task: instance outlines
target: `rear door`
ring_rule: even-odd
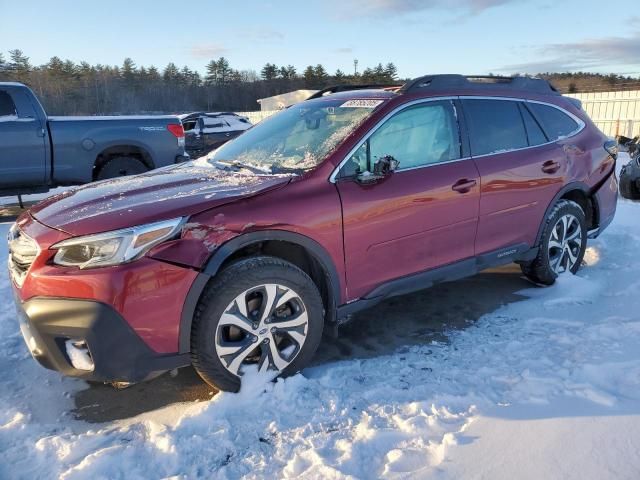
[[[45,136],[43,126],[37,116],[35,110],[24,93],[16,89],[0,89],[0,188],[27,186],[39,186],[46,183],[46,143],[49,139]]]
[[[541,220],[547,207],[563,184],[566,170],[566,157],[562,148],[550,142],[537,121],[529,112],[523,101],[496,98],[492,99],[467,98],[462,101],[470,142],[470,150],[481,176],[481,195],[476,250],[478,255],[513,246],[530,246],[534,243]]]
[[[223,144],[232,138],[231,126],[223,119],[218,117],[203,117],[203,121],[204,123],[202,132],[206,151],[211,150]]]
[[[425,102],[405,108],[386,119],[366,137],[343,164],[336,183],[342,203],[343,213],[345,258],[350,299],[364,296],[378,286],[394,279],[448,264],[473,256],[479,204],[479,174],[472,159],[462,159],[460,138],[454,105],[449,99]],[[376,158],[392,155],[399,163],[399,169],[375,184],[361,184],[355,179],[358,172],[371,171]]]

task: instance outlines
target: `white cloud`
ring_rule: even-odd
[[[575,71],[622,65],[640,67],[640,30],[633,35],[625,37],[615,36],[589,39],[579,42],[549,44],[532,49],[539,60],[508,65],[498,70],[504,72],[535,73]]]
[[[334,3],[338,5],[340,9],[359,13],[357,14],[374,17],[400,15],[408,13],[414,13],[432,10],[454,10],[458,12],[471,13],[480,13],[491,8],[505,4],[512,3],[518,3],[525,0],[334,0]]]
[[[225,54],[229,49],[224,46],[220,44],[212,43],[207,44],[203,44],[197,45],[190,47],[190,52],[193,57],[203,59],[209,59],[213,58],[218,57]]]

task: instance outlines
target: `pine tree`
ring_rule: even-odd
[[[29,57],[26,57],[21,50],[17,49],[9,50],[10,61],[9,65],[9,69],[13,78],[18,81],[22,82],[26,82],[31,69],[31,66],[29,62]]]
[[[230,78],[232,72],[228,60],[224,57],[220,57],[217,63],[218,81],[219,84],[224,84],[228,82]]]
[[[323,65],[319,64],[314,67],[314,73],[317,80],[321,82],[324,82],[329,76],[325,69]]]
[[[218,79],[218,62],[212,59],[206,66],[205,84],[209,85],[213,85],[217,83]]]
[[[176,65],[171,61],[164,70],[163,73],[163,78],[165,82],[170,83],[177,83],[179,76],[179,71]]]
[[[268,64],[265,64],[261,71],[261,76],[263,80],[268,81],[275,80],[273,79],[277,78],[278,72],[278,67],[274,64],[266,63]]]
[[[370,83],[374,82],[374,75],[373,70],[367,67],[362,73],[361,75],[361,79],[363,83]]]
[[[289,66],[284,66],[280,67],[279,72],[279,77],[283,79],[292,79],[296,78],[297,75],[295,67],[291,65],[287,65]]]
[[[121,74],[124,81],[125,85],[130,86],[134,86],[136,82],[137,68],[135,64],[131,58],[128,57],[124,59],[123,64],[121,70]]]
[[[308,88],[312,88],[316,86],[316,81],[317,81],[315,73],[315,70],[313,66],[309,65],[304,71],[303,75],[305,86],[306,87]]]
[[[397,69],[394,63],[390,62],[385,66],[384,73],[385,75],[389,81],[393,81],[397,80]]]
[[[147,72],[147,76],[150,81],[159,81],[160,79],[160,74],[158,70],[155,66],[154,67],[153,65],[148,68]]]
[[[334,79],[338,82],[342,82],[345,80],[346,76],[340,69],[337,69],[334,75]]]
[[[372,73],[373,77],[373,81],[376,83],[385,83],[385,72],[384,68],[380,62],[373,70]]]

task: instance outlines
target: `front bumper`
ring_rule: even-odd
[[[118,312],[108,305],[96,301],[84,300],[38,297],[22,302],[16,293],[15,300],[22,333],[33,357],[46,368],[58,371],[66,375],[88,380],[108,382],[116,381],[127,382],[136,382],[144,380],[157,373],[191,364],[189,354],[160,354],[151,350],[122,317]],[[66,346],[69,340],[83,342],[89,350],[93,370],[74,368]]]

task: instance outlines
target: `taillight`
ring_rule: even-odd
[[[604,143],[604,148],[607,152],[613,159],[617,159],[618,151],[618,143],[615,141],[608,141]]]
[[[182,148],[185,147],[185,134],[184,129],[182,124],[167,124],[167,129],[177,138],[177,142],[178,146]]]
[[[184,138],[185,136],[184,129],[182,125],[180,124],[171,124],[167,125],[167,130],[168,130],[177,138]]]

